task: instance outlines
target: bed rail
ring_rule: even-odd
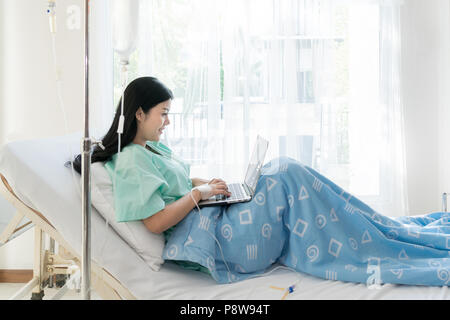
[[[9,241],[16,237],[20,234],[32,227],[32,222],[30,221],[24,223],[24,224],[20,225],[24,216],[21,212],[16,212],[9,222],[0,234],[0,246],[5,244]]]

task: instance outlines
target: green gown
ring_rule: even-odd
[[[190,168],[189,164],[174,156],[172,150],[161,142],[147,141],[146,147],[132,143],[123,148],[120,154],[115,154],[110,161],[105,162],[105,167],[113,183],[114,193],[114,204],[117,222],[122,222],[145,219],[162,210],[167,205],[181,198],[193,188],[190,176]],[[209,274],[209,270],[197,264],[185,261],[176,261],[176,263],[187,269],[202,271]],[[174,226],[163,232],[166,242],[176,226]]]

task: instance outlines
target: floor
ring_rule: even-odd
[[[22,288],[26,284],[20,283],[0,283],[0,300],[7,300]],[[78,293],[74,290],[68,290],[66,294],[60,300],[82,300],[81,292]],[[59,288],[44,288],[44,295],[43,300],[49,300],[55,295]],[[100,296],[94,291],[91,291],[91,300],[101,300]],[[23,297],[22,300],[27,300],[31,298],[31,293]]]

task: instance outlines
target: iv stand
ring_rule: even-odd
[[[82,244],[81,271],[81,288],[82,298],[85,300],[90,300],[91,268],[91,183],[91,177],[90,173],[91,165],[91,159],[92,141],[89,135],[89,31],[89,0],[85,0],[85,57],[84,61],[85,73],[85,99],[84,122],[84,136],[82,140],[82,161],[81,165],[82,177]]]

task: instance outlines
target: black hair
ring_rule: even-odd
[[[121,136],[121,150],[133,141],[137,132],[137,126],[136,113],[140,106],[146,114],[154,107],[160,103],[174,98],[172,91],[156,78],[152,77],[140,77],[129,83],[124,92],[124,115],[125,119],[124,123],[123,132]],[[105,148],[105,151],[97,145],[93,148],[93,152],[91,158],[91,163],[109,161],[118,151],[118,136],[117,132],[121,110],[121,100],[120,98],[111,127],[102,139],[102,143]],[[75,157],[73,162],[73,166],[76,171],[81,174],[81,156],[80,154]]]

